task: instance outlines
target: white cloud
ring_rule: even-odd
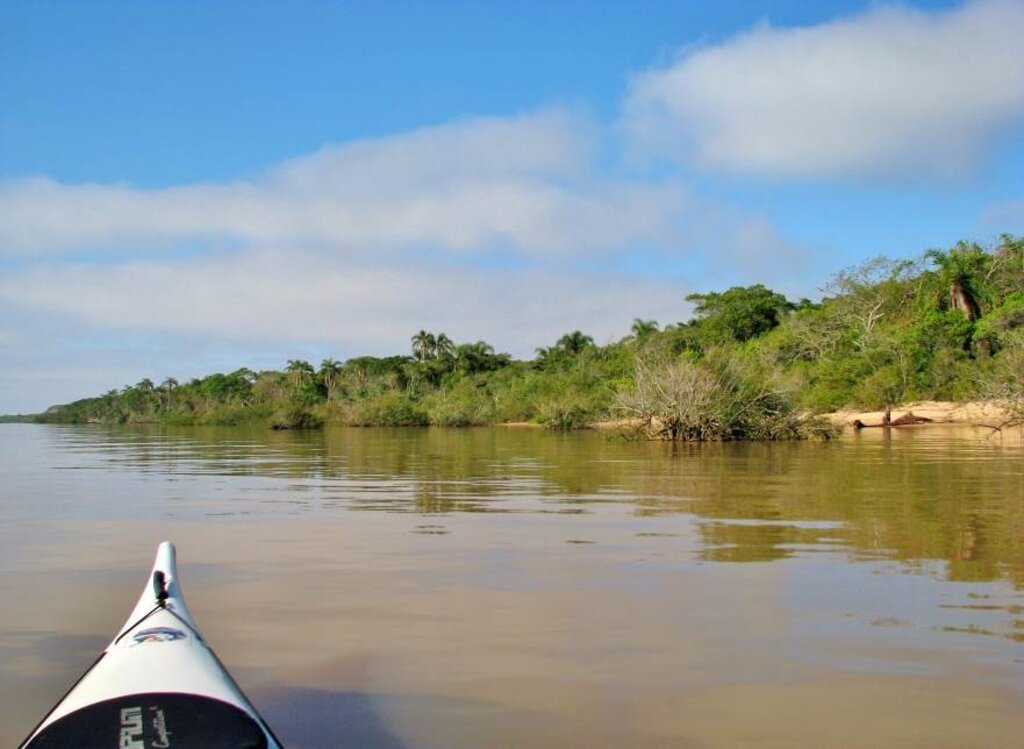
[[[410,353],[410,336],[422,328],[445,332],[457,341],[484,340],[519,357],[531,358],[535,347],[549,345],[566,332],[580,328],[603,343],[625,335],[634,316],[675,322],[685,316],[685,295],[693,289],[677,278],[630,277],[611,273],[587,273],[549,265],[528,270],[491,269],[405,258],[360,259],[329,257],[310,249],[253,250],[178,260],[160,258],[109,265],[51,261],[0,276],[0,318],[13,324],[0,327],[0,339],[11,345],[0,350],[0,413],[40,411],[53,404],[96,394],[148,377],[157,380],[169,375],[182,379],[241,367],[280,367],[289,358],[339,358]]]
[[[0,184],[0,252],[17,255],[116,247],[129,252],[190,242],[281,243],[327,247],[337,253],[383,252],[415,246],[471,255],[504,248],[527,254],[582,253],[607,250],[628,241],[666,241],[673,231],[673,215],[686,197],[675,185],[603,181],[589,172],[592,124],[563,112],[551,111],[519,118],[466,120],[403,135],[330,147],[283,164],[254,181],[146,190],[117,185],[64,185],[42,178]]]
[[[642,151],[696,164],[708,169],[783,177],[853,177],[861,179],[941,179],[962,177],[983,158],[1001,131],[1024,119],[1024,5],[1020,0],[991,0],[969,3],[959,9],[931,14],[903,7],[878,7],[856,16],[806,28],[774,28],[765,24],[719,45],[688,50],[671,66],[646,72],[633,80],[625,107],[624,124]]]
[[[397,264],[351,263],[300,250],[267,250],[179,262],[138,262],[111,267],[63,265],[42,266],[0,280],[0,299],[22,306],[71,315],[85,325],[103,329],[140,329],[159,335],[169,332],[208,338],[277,342],[321,341],[353,353],[405,353],[410,335],[421,328],[443,330],[457,340],[486,339],[519,355],[530,355],[534,347],[548,343],[570,329],[583,328],[600,340],[624,336],[634,315],[673,321],[682,315],[686,289],[670,279],[640,279],[598,274],[554,273],[549,269],[512,271],[449,267],[411,262]]]
[[[515,118],[468,120],[398,136],[336,146],[282,164],[249,182],[186,185],[170,189],[144,190],[122,185],[64,185],[45,178],[0,184],[0,254],[6,254],[0,288],[0,343],[9,335],[7,410],[30,410],[149,377],[180,376],[304,355],[341,357],[408,352],[410,335],[422,328],[444,332],[458,341],[483,339],[522,358],[568,331],[582,329],[603,343],[625,335],[634,316],[672,322],[686,317],[685,294],[696,289],[686,280],[715,266],[726,283],[745,282],[757,268],[791,280],[795,272],[780,260],[793,251],[763,218],[711,205],[673,181],[644,182],[600,176],[594,166],[599,138],[590,123],[557,111]],[[66,361],[90,363],[73,377]]]

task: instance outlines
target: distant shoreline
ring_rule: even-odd
[[[892,406],[889,413],[891,422],[897,422],[902,419],[913,423],[890,423],[889,427],[900,428],[951,425],[979,427],[998,430],[1011,426],[1013,415],[1010,410],[994,402],[977,400],[964,402],[927,400],[911,402]],[[818,414],[834,426],[848,429],[865,428],[884,427],[885,409],[867,410],[850,408]],[[637,419],[605,419],[582,424],[581,428],[599,431],[625,431],[637,428]],[[505,421],[475,425],[509,429],[546,429],[546,425],[532,421]],[[0,416],[1,423],[37,423],[33,415],[22,415]],[[338,426],[346,423],[327,418],[324,426]],[[160,420],[128,422],[132,424],[159,424]]]

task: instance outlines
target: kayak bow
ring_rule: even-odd
[[[178,580],[173,543],[161,542],[149,581],[125,625],[96,661],[21,745],[21,749],[112,749],[281,749],[281,745],[201,635],[182,597]]]

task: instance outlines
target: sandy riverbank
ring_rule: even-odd
[[[1011,418],[1008,410],[993,403],[982,401],[963,402],[943,401],[918,401],[895,406],[891,409],[890,417],[893,422],[905,417],[915,417],[925,420],[919,423],[895,425],[921,427],[932,425],[956,425],[985,427],[996,429],[1006,426]],[[845,409],[822,415],[837,426],[852,427],[858,421],[866,427],[882,426],[884,410],[869,411],[854,409]],[[588,428],[604,431],[630,430],[639,426],[637,419],[613,419],[589,423]],[[508,428],[545,428],[536,422],[505,422],[497,425]]]
[[[962,403],[947,401],[920,401],[892,407],[890,416],[893,421],[909,416],[923,418],[929,421],[913,426],[926,426],[930,424],[957,424],[998,428],[1009,422],[1010,414],[1006,409],[990,402],[975,401]],[[838,411],[823,415],[837,425],[850,426],[859,421],[866,426],[878,426],[882,424],[884,416],[884,410],[866,411],[850,409]]]

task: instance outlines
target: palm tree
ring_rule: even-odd
[[[980,302],[983,292],[985,273],[992,257],[978,246],[960,241],[948,252],[935,249],[926,252],[925,257],[931,260],[938,268],[938,278],[948,290],[950,307],[963,313],[972,322],[981,316]]]
[[[420,361],[425,361],[433,357],[437,350],[437,340],[434,335],[424,330],[422,330],[411,338],[413,353],[415,358]]]
[[[557,358],[561,351],[555,347],[539,347],[535,349],[536,355],[533,363],[536,368],[543,370],[549,367]]]
[[[634,318],[631,330],[634,338],[638,341],[643,341],[651,335],[659,330],[659,324],[654,320],[644,320],[640,318]]]
[[[556,347],[569,354],[575,355],[581,352],[585,349],[594,345],[594,341],[592,337],[584,334],[578,330],[564,335],[556,341]]]
[[[288,360],[286,370],[291,376],[294,384],[300,386],[305,382],[308,377],[312,376],[315,372],[313,367],[309,362],[302,360]]]
[[[455,349],[455,344],[445,333],[441,333],[436,336],[435,347],[434,349],[436,354],[439,358],[447,358],[453,356]]]
[[[456,370],[463,374],[470,374],[491,369],[491,360],[494,356],[494,350],[492,346],[484,341],[478,341],[474,343],[461,344],[455,347]]]
[[[339,376],[342,370],[342,363],[333,359],[324,359],[321,363],[319,371],[319,375],[327,392],[328,401],[333,400],[333,393]]]
[[[162,382],[159,387],[164,394],[165,398],[165,410],[169,410],[173,392],[179,387],[179,383],[174,377],[167,377]]]

